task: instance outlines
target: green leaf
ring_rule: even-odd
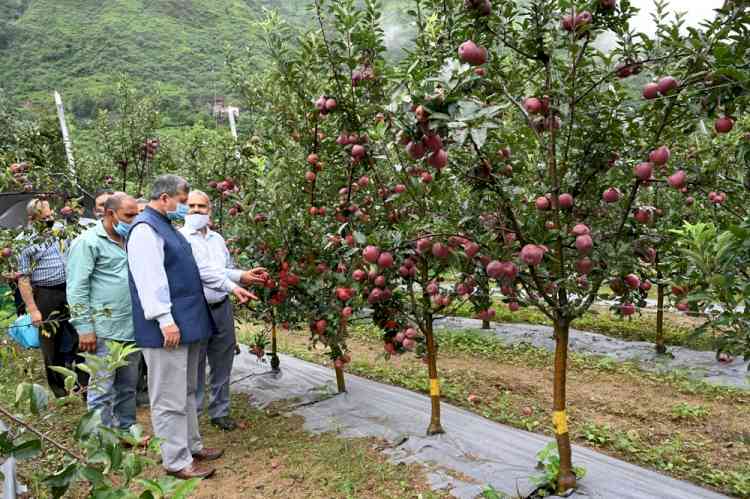
[[[42,444],[40,439],[32,435],[31,438],[26,438],[20,443],[15,445],[11,452],[12,456],[19,460],[28,459],[34,457],[40,453],[42,449]]]
[[[358,231],[353,231],[353,236],[355,240],[358,244],[365,244],[367,241],[366,236],[362,233]]]
[[[187,497],[200,483],[201,479],[197,478],[192,479],[183,481],[178,485],[173,490],[171,497],[173,499],[182,499]]]
[[[92,410],[85,414],[80,420],[77,426],[74,436],[78,441],[85,440],[96,431],[101,422],[100,412],[96,410]]]
[[[90,466],[87,466],[79,468],[79,472],[81,476],[91,483],[95,488],[99,486],[105,482],[105,478],[102,472],[98,469],[94,467]]]
[[[51,488],[62,489],[66,490],[76,477],[78,465],[76,462],[72,462],[59,471],[51,475],[44,478],[43,483]]]
[[[37,384],[33,384],[31,389],[30,400],[30,409],[33,414],[38,414],[47,408],[49,401],[49,397],[46,389],[41,386]]]

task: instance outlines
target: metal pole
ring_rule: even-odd
[[[72,144],[70,140],[68,128],[66,122],[63,103],[59,92],[55,91],[54,94],[54,98],[57,109],[63,141],[67,159],[69,172],[72,178],[73,184],[79,188],[75,166],[75,161],[73,155]]]
[[[239,109],[235,107],[227,107],[226,110],[228,117],[231,131],[236,143],[238,139],[238,135],[237,131],[235,118],[239,115]],[[239,146],[236,146],[235,158],[239,161],[241,154],[240,156]]]

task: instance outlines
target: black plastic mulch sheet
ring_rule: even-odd
[[[288,409],[304,417],[306,431],[317,432],[337,431],[343,437],[375,437],[385,439],[391,446],[383,450],[394,462],[421,463],[427,467],[432,488],[449,490],[453,496],[464,499],[479,497],[487,484],[512,497],[525,496],[535,489],[528,478],[539,474],[535,454],[549,442],[550,438],[498,424],[446,403],[442,403],[442,422],[447,434],[433,437],[424,436],[429,420],[429,398],[403,389],[346,374],[347,394],[336,395],[334,374],[332,369],[281,355],[281,373],[271,374],[269,364],[259,362],[245,351],[234,360],[234,389],[250,394],[253,404],[261,408],[282,400]],[[620,499],[710,499],[726,497],[703,488],[656,473],[587,449],[574,446],[574,464],[585,467],[587,472],[578,490],[570,497]],[[458,472],[465,480],[454,479],[451,472]]]

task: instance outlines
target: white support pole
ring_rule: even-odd
[[[238,139],[238,135],[237,131],[235,118],[239,116],[239,109],[235,107],[225,107],[228,116],[231,132],[236,142]],[[241,156],[239,149],[239,146],[236,146],[235,159],[239,160]]]
[[[63,141],[67,159],[69,172],[72,178],[74,185],[78,187],[78,182],[73,154],[72,144],[70,138],[68,128],[66,122],[63,103],[59,92],[55,91],[54,94],[54,98],[57,109]]]

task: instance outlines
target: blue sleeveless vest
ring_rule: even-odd
[[[203,291],[200,275],[189,243],[172,225],[168,218],[152,208],[147,206],[143,212],[135,218],[131,229],[142,222],[148,225],[164,240],[164,264],[169,286],[173,317],[181,333],[180,345],[194,343],[207,339],[212,333],[214,326]],[[142,306],[131,273],[129,279],[136,343],[138,347],[151,348],[163,347],[163,336],[157,320],[146,320]]]

